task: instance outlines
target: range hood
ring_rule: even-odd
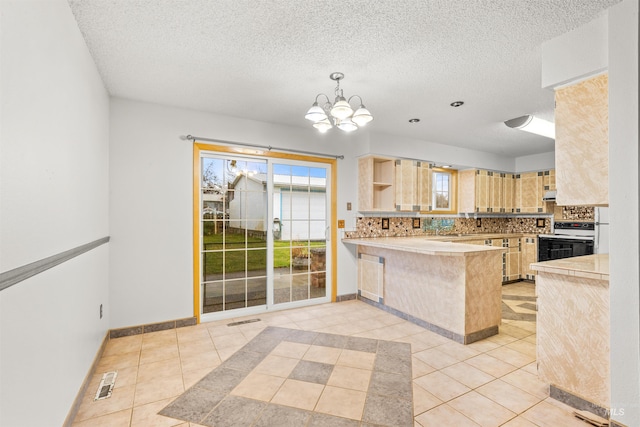
[[[546,191],[543,196],[543,201],[555,201],[556,199],[556,192],[555,190],[553,191]]]

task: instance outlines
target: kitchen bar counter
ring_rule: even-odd
[[[495,247],[474,245],[469,245],[462,243],[453,243],[449,240],[462,240],[464,237],[444,236],[428,236],[426,237],[389,237],[373,238],[351,239],[343,239],[342,241],[347,244],[394,250],[431,255],[450,256],[467,256],[490,251],[503,250],[499,247]]]
[[[438,241],[429,238],[408,237],[404,238],[384,238],[344,239],[343,243],[357,245],[358,257],[358,293],[361,299],[377,307],[395,314],[460,343],[467,344],[497,334],[501,318],[502,255],[505,248]]]
[[[610,404],[610,357],[609,254],[602,254],[568,258],[535,263],[531,267],[538,272],[536,282],[537,306],[537,351],[538,373],[541,379],[550,384],[550,396],[579,409],[588,409],[605,418]]]

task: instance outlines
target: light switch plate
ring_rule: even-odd
[[[348,211],[352,210],[352,206],[351,202],[347,202],[347,209]]]
[[[341,229],[345,228],[345,220],[338,220],[338,228]]]

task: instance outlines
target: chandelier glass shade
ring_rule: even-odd
[[[340,80],[344,79],[344,74],[339,72],[334,72],[329,77],[336,82],[335,96],[335,100],[332,104],[328,96],[322,93],[317,95],[315,101],[305,115],[305,119],[312,121],[314,127],[323,133],[335,126],[339,129],[346,132],[350,132],[354,131],[370,122],[374,118],[364,105],[360,96],[356,95],[351,96],[348,100],[343,96],[343,92],[340,88]],[[356,97],[360,100],[355,112],[350,103],[351,100]],[[324,104],[318,104],[318,98],[323,97],[327,100]]]

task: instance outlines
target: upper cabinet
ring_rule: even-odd
[[[427,162],[408,159],[399,159],[395,161],[395,210],[400,211],[411,212],[430,211],[432,203],[432,170],[433,166]]]
[[[358,209],[361,211],[391,211],[395,210],[395,192],[394,188],[395,174],[395,160],[391,159],[372,156],[368,156],[359,159],[358,164]]]
[[[518,174],[505,173],[483,170],[465,170],[459,172],[459,213],[547,213],[550,205],[542,200],[545,191],[555,189],[555,171],[551,170]]]
[[[580,205],[607,206],[609,201],[608,194],[608,76],[604,74],[576,84],[556,90],[555,124],[556,128],[555,155],[557,190],[556,202],[560,205]]]

